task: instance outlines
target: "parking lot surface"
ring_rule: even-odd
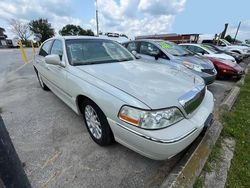
[[[0,104],[3,119],[12,139],[21,160],[25,165],[25,170],[33,187],[129,187],[158,187],[174,166],[178,162],[182,155],[180,154],[169,160],[163,161],[155,161],[144,157],[117,143],[108,147],[100,147],[92,141],[83,122],[83,118],[77,115],[65,104],[51,92],[43,91],[40,87],[31,63],[24,66],[18,49],[11,50],[0,50]],[[213,92],[216,99],[216,106],[221,102],[234,84],[234,80],[228,81],[220,80],[208,87]],[[26,49],[28,59],[32,60],[32,53],[31,49]]]

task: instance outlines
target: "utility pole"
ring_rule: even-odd
[[[239,22],[239,24],[234,38],[234,42],[232,43],[235,43],[237,35],[238,35],[239,27],[240,29],[241,22]]]
[[[98,7],[97,0],[96,1],[96,20],[97,32],[97,36],[99,36],[99,28],[98,15]]]

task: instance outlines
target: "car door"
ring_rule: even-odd
[[[168,63],[170,62],[168,57],[155,45],[149,42],[140,42],[137,49],[139,51],[137,51],[139,55],[140,56],[144,59],[146,60],[155,62],[160,63]],[[157,58],[155,58],[157,54],[158,54]]]
[[[61,40],[57,39],[53,42],[50,53],[51,55],[54,54],[59,56],[61,61],[61,65],[57,65],[47,64],[46,67],[49,73],[48,74],[49,78],[48,78],[54,93],[59,97],[66,103],[69,105],[71,105],[72,99],[72,97],[67,90],[69,83],[68,84],[67,73],[67,67],[65,60],[65,56],[63,52],[63,43]]]
[[[35,63],[34,65],[45,82],[48,78],[48,74],[49,74],[48,70],[46,66],[47,66],[45,62],[45,56],[49,55],[50,53],[51,46],[53,42],[53,40],[49,40],[44,43],[43,44],[41,47],[39,52],[37,56],[36,54],[34,61]]]

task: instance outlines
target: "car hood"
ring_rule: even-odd
[[[103,64],[89,65],[77,66],[80,70],[93,76],[98,79],[102,80],[112,86],[121,90],[127,94],[131,95],[148,106],[149,108],[153,109],[157,109],[164,108],[172,106],[180,106],[177,99],[198,85],[205,83],[200,77],[196,76],[190,72],[175,68],[171,66],[160,64],[150,63],[144,62],[140,60],[133,60],[124,62]]]
[[[237,70],[238,71],[243,71],[243,68],[239,65],[236,63],[226,60],[224,60],[220,61],[220,62],[229,66]]]
[[[201,57],[197,55],[191,55],[189,56],[179,56],[174,58],[174,61],[178,61],[179,63],[183,63],[181,62],[186,61],[193,64],[202,66],[204,70],[205,69],[213,69],[214,67],[212,63],[208,59]]]
[[[249,49],[249,47],[245,46],[236,45],[232,45],[228,47],[241,49],[243,50],[244,49]]]
[[[217,53],[219,54],[214,53],[216,54],[207,54],[207,56],[221,59],[225,59],[228,60],[235,61],[234,57],[231,56],[223,53]]]

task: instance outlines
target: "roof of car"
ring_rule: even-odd
[[[138,39],[134,41],[145,41],[152,42],[163,41],[165,40],[159,39]]]
[[[95,36],[57,36],[49,39],[62,39],[66,40],[71,39],[93,39],[108,40],[112,40],[108,38],[104,38]]]
[[[200,44],[192,43],[182,43],[178,45],[189,45],[198,46],[202,46]]]

